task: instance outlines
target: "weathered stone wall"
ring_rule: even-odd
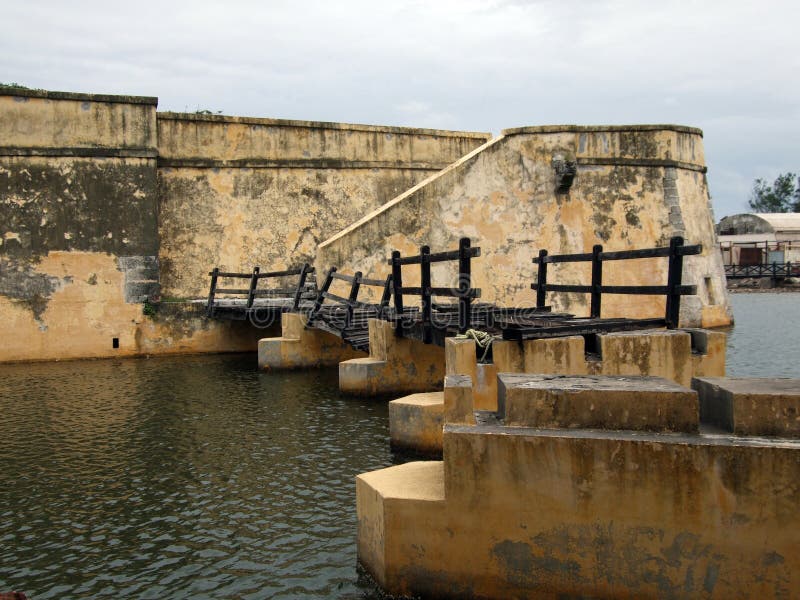
[[[0,360],[52,359],[108,355],[113,351],[113,339],[118,339],[118,353],[130,353],[135,336],[131,324],[142,317],[141,301],[157,291],[157,261],[158,246],[156,186],[156,98],[88,95],[1,88],[0,93],[0,247],[0,335],[4,339]]]
[[[337,264],[342,270],[362,270],[366,276],[379,277],[389,272],[385,260],[395,248],[405,255],[418,253],[419,245],[428,244],[433,252],[457,248],[458,238],[468,235],[483,252],[473,263],[474,286],[482,288],[482,299],[508,306],[531,306],[535,298],[530,286],[537,272],[531,260],[543,248],[553,253],[589,252],[596,243],[610,251],[667,245],[671,236],[682,235],[688,243],[702,243],[703,255],[685,258],[684,283],[698,284],[698,296],[683,299],[681,319],[683,326],[716,326],[729,323],[731,318],[720,257],[715,248],[714,227],[706,181],[701,131],[687,127],[671,126],[581,127],[573,125],[511,129],[430,179],[403,194],[320,245],[316,263],[318,269]],[[604,283],[610,285],[666,284],[666,259],[645,259],[634,262],[613,261],[604,265]],[[651,317],[664,315],[664,297],[607,295],[603,299],[603,316]],[[589,283],[589,264],[552,265],[548,280],[560,283]],[[555,308],[588,315],[588,295],[550,294],[548,300]],[[577,162],[577,173],[568,193],[558,193],[554,159]],[[455,274],[439,264],[432,268],[434,285],[450,285]],[[410,285],[417,285],[418,273],[409,268],[406,276]]]
[[[255,264],[272,271],[315,259],[317,244],[487,141],[489,134],[344,124],[165,113],[158,114],[161,263],[162,288],[164,296],[195,297],[206,293],[209,268],[219,265],[223,270],[250,271]]]
[[[157,98],[79,94],[0,87],[0,337],[0,361],[56,359],[169,353],[256,350],[258,338],[278,333],[242,324],[206,321],[198,305],[166,303],[144,315],[143,302],[161,297],[170,300],[202,297],[207,291],[209,267],[249,270],[256,264],[282,267],[312,258],[318,241],[484,142],[489,135],[411,129],[156,113]]]

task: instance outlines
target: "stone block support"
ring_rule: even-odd
[[[733,378],[719,378],[707,377],[693,379],[692,386],[698,392],[700,400],[700,417],[703,422],[723,429],[736,435],[749,436],[775,436],[800,438],[800,381],[795,379]]]
[[[391,595],[451,598],[586,597],[621,598],[692,597],[800,597],[800,556],[797,533],[800,523],[800,440],[677,432],[634,431],[610,428],[622,425],[613,413],[604,428],[546,428],[523,426],[444,424],[442,462],[410,463],[357,476],[358,560]],[[646,379],[636,397],[648,407],[663,404]],[[598,385],[605,406],[613,406],[616,390]]]
[[[494,364],[485,364],[477,362],[477,343],[472,339],[446,338],[445,345],[446,375],[460,375],[469,376],[474,385],[472,393],[475,410],[497,410],[497,371]]]
[[[429,392],[414,394],[389,402],[389,420],[390,442],[393,449],[408,450],[424,454],[441,455],[442,443],[444,396],[443,392]]]
[[[443,406],[437,409],[443,416],[443,423],[474,423],[473,410],[498,411],[498,373],[521,373],[592,376],[600,375],[661,377],[673,382],[692,398],[682,405],[681,422],[688,427],[691,421],[696,431],[698,409],[696,396],[688,388],[692,375],[723,375],[725,366],[725,334],[701,329],[682,330],[653,330],[599,335],[593,348],[599,353],[586,352],[586,339],[580,336],[514,342],[498,340],[493,343],[494,364],[478,364],[475,340],[447,338],[445,342],[446,380],[442,402],[452,399],[450,408]],[[404,404],[404,411],[390,411],[390,428],[403,432],[405,444],[413,446],[415,439],[426,440],[435,439],[430,431],[412,431],[418,425],[432,426],[432,421],[421,414],[411,416],[416,411],[432,411],[432,405]],[[623,394],[631,408],[621,407],[620,418],[632,419],[632,412],[641,407],[635,394]],[[664,414],[663,426],[668,430],[667,421],[678,418],[678,414]],[[468,380],[472,388],[471,394],[462,388]],[[362,367],[374,364],[368,359],[360,363]],[[472,402],[471,410],[467,408],[466,402]],[[427,444],[421,451],[430,452]],[[395,419],[408,420],[402,423]]]
[[[282,337],[261,339],[258,343],[258,365],[260,369],[290,369],[329,366],[334,366],[345,360],[358,357],[363,357],[364,353],[353,349],[336,336],[316,329],[306,329],[306,316],[298,313],[283,313],[281,318],[282,330]]]
[[[697,393],[660,377],[531,375],[527,374],[501,374],[499,378],[498,417],[507,426],[522,426],[542,428],[583,429],[603,428],[648,431],[679,432],[697,432],[699,428]]]
[[[725,371],[725,333],[694,329],[689,330],[653,330],[611,333],[597,336],[596,353],[587,352],[586,341],[580,336],[524,341],[495,341],[493,345],[494,365],[497,373],[525,373],[579,375],[635,375],[663,377],[684,386],[689,386],[694,375],[723,376]]]
[[[339,385],[341,390],[348,393],[370,396],[404,392],[421,392],[441,390],[445,371],[445,363],[444,350],[439,347],[396,336],[394,326],[385,321],[370,318],[369,326],[370,357],[347,360],[339,364]]]

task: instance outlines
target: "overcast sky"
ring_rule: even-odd
[[[235,115],[489,131],[524,125],[674,123],[703,128],[715,218],[744,211],[753,180],[800,168],[800,3],[785,1],[724,2],[519,0],[399,1],[192,2],[135,0],[131,2],[0,0],[0,81],[53,90],[158,96],[160,110],[189,111],[204,109]]]

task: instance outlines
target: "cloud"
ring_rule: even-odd
[[[6,3],[0,27],[0,50],[4,58],[0,79],[42,88],[159,96],[161,110],[205,108],[244,115],[495,131],[518,125],[565,123],[680,123],[704,128],[710,185],[718,215],[744,210],[751,179],[785,170],[800,170],[799,116],[800,81],[800,42],[794,31],[800,11],[795,3],[776,0],[768,3],[664,0],[654,4],[631,0],[577,1],[466,0],[369,2],[344,0],[340,2],[236,1],[223,3],[192,1],[112,3],[89,0],[73,5],[54,0]]]

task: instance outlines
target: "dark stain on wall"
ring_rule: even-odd
[[[66,283],[70,283],[68,279],[62,280],[56,277],[36,272],[30,261],[20,261],[13,259],[8,259],[0,256],[0,294],[7,297],[20,302],[33,313],[35,319],[41,324],[42,316],[46,309],[50,296]]]
[[[57,159],[30,157],[3,157],[0,162],[0,226],[6,238],[0,248],[0,254],[18,258],[30,258],[46,255],[50,250],[104,252],[116,255],[158,255],[158,245],[155,161],[150,159]]]

